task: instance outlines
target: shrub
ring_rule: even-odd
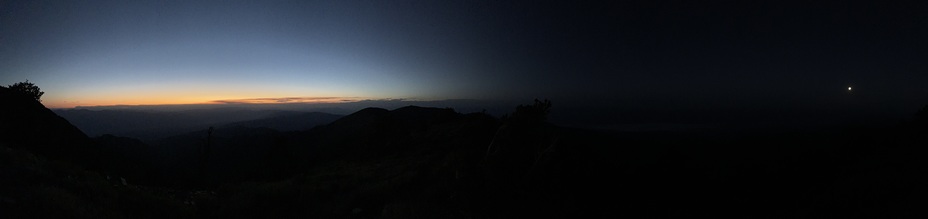
[[[19,82],[12,85],[9,85],[8,88],[14,91],[19,92],[23,94],[28,95],[32,97],[38,101],[41,101],[41,97],[45,93],[41,91],[39,87],[32,83],[27,80],[24,82]]]

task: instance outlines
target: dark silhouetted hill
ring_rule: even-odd
[[[256,125],[260,128],[247,127],[267,120],[259,120],[255,122],[236,123],[220,127],[214,129],[211,144],[211,151],[206,165],[207,173],[199,173],[198,163],[201,155],[200,149],[206,144],[207,133],[205,129],[150,142],[155,152],[150,153],[156,156],[159,164],[175,182],[169,184],[173,186],[192,187],[250,180],[267,180],[288,177],[309,169],[313,164],[330,161],[334,159],[358,159],[362,157],[377,156],[387,153],[403,152],[405,143],[413,138],[424,137],[424,131],[437,124],[458,123],[464,121],[465,116],[448,109],[414,107],[410,106],[391,111],[377,108],[368,108],[338,119],[333,122],[307,130],[284,132]],[[332,118],[330,114],[306,114],[293,117],[286,116],[273,118],[308,118],[303,126],[310,126],[320,118]],[[386,147],[374,147],[378,142],[389,142]],[[492,123],[492,117],[484,116],[483,119]],[[203,182],[198,178],[209,178],[208,182]],[[159,185],[163,185],[166,180],[158,180]]]
[[[93,139],[87,151],[100,167],[91,172],[31,166],[44,161],[21,148],[31,148],[30,131],[20,131],[21,135],[4,135],[5,151],[0,151],[0,182],[5,185],[0,196],[0,207],[30,206],[22,209],[39,209],[43,206],[90,217],[157,215],[169,217],[197,216],[211,218],[598,218],[673,218],[697,216],[783,218],[920,218],[925,181],[928,134],[923,111],[914,119],[894,126],[848,125],[824,131],[728,132],[712,135],[682,131],[595,131],[560,127],[544,121],[551,103],[538,101],[533,105],[519,106],[514,113],[498,118],[482,113],[461,114],[451,109],[408,106],[395,109],[367,108],[312,128],[282,131],[267,127],[262,119],[237,125],[198,128],[184,134],[146,142],[107,134]],[[7,122],[29,114],[42,119],[19,121],[19,125],[67,127],[39,105],[2,115]],[[137,207],[149,205],[161,213]],[[12,96],[3,101],[22,102]],[[34,199],[38,204],[18,204]]]
[[[218,185],[223,183],[249,181],[264,181],[297,174],[295,169],[275,169],[270,165],[276,161],[272,154],[286,138],[280,132],[269,128],[255,128],[235,126],[214,128],[210,142],[210,149],[204,161],[204,153],[203,149],[207,142],[207,130],[196,131],[150,142],[159,158],[155,161],[163,173],[163,178],[157,181],[158,185],[187,188],[199,188]]]
[[[193,216],[194,209],[171,197],[166,192],[152,192],[166,189],[141,187],[126,182],[117,172],[141,175],[146,173],[132,157],[143,157],[135,147],[140,142],[126,139],[106,140],[107,144],[100,146],[75,127],[31,97],[18,94],[6,88],[0,87],[0,143],[0,211],[3,218],[185,218]],[[115,138],[110,135],[101,138]]]
[[[109,174],[118,175],[146,176],[146,172],[152,170],[151,166],[145,163],[156,158],[150,148],[137,140],[112,136],[104,136],[94,139],[90,139],[80,130],[64,119],[45,107],[33,98],[16,94],[5,88],[0,88],[0,102],[5,102],[4,107],[0,107],[0,145],[12,148],[26,150],[37,155],[69,162]]]
[[[828,132],[786,132],[742,134],[738,136],[694,135],[683,132],[599,132],[562,128],[546,123],[516,118],[497,119],[483,114],[460,114],[449,109],[405,107],[393,110],[368,108],[346,116],[330,124],[304,131],[283,133],[283,142],[270,157],[279,163],[273,167],[296,171],[288,178],[257,183],[237,183],[229,197],[212,203],[216,210],[209,214],[221,217],[266,215],[266,208],[274,206],[274,216],[294,216],[382,218],[589,217],[682,217],[696,215],[778,217],[885,216],[912,217],[918,208],[912,201],[926,192],[917,188],[922,181],[917,173],[925,170],[925,161],[917,157],[924,152],[925,130],[902,126],[893,128],[849,127]],[[303,204],[313,204],[319,208],[305,208]],[[258,200],[253,197],[274,197]]]
[[[175,198],[176,191],[170,189],[140,186],[130,182],[125,184],[122,177],[87,170],[82,166],[70,162],[53,159],[24,150],[0,146],[0,210],[3,218],[74,218],[85,219],[108,218],[194,218],[196,211],[195,207],[184,203],[182,199]]]
[[[289,143],[302,150],[310,150],[302,153],[316,157],[314,161],[325,158],[331,158],[349,155],[353,157],[360,158],[366,155],[377,156],[387,153],[403,152],[403,147],[410,146],[415,138],[426,138],[435,136],[427,136],[430,130],[442,125],[452,126],[467,122],[467,118],[451,109],[429,108],[408,106],[390,111],[385,109],[375,108],[367,108],[341,118],[327,125],[322,126],[297,134],[294,141]],[[492,121],[487,115],[487,120]]]
[[[57,115],[32,97],[15,92],[3,86],[0,90],[0,102],[2,106],[0,110],[0,144],[13,148],[25,149],[41,155],[63,158],[71,158],[75,155],[85,154],[85,150],[90,146],[90,139],[80,130],[63,118]]]

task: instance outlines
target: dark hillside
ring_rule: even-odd
[[[363,159],[368,156],[381,156],[385,154],[402,153],[408,148],[416,148],[423,143],[436,140],[443,141],[449,141],[453,140],[431,135],[442,134],[449,134],[454,131],[471,131],[454,129],[481,128],[487,129],[487,125],[474,127],[463,126],[473,122],[491,122],[492,118],[486,117],[484,121],[479,117],[470,116],[466,117],[449,109],[428,108],[409,106],[390,111],[377,108],[367,108],[339,119],[328,125],[322,126],[303,132],[295,133],[295,139],[289,144],[296,148],[309,151],[301,153],[319,157],[310,160],[318,161],[332,159],[339,159],[343,156],[348,156],[352,158]],[[430,137],[438,139],[426,139]]]
[[[180,194],[172,189],[140,186],[130,183],[124,184],[123,178],[86,170],[82,166],[69,162],[52,159],[23,150],[0,146],[0,211],[4,218],[66,218],[87,219],[110,218],[193,218],[196,212],[195,208],[172,194]]]
[[[152,148],[156,149],[157,158],[155,162],[163,173],[163,177],[155,183],[161,185],[184,188],[200,188],[218,185],[222,183],[249,181],[263,181],[282,178],[282,172],[294,175],[296,170],[271,168],[271,164],[277,162],[277,156],[284,156],[288,154],[278,153],[279,148],[285,138],[280,132],[267,128],[229,127],[222,127],[214,129],[209,142],[209,151],[204,150],[207,145],[208,131],[203,130],[175,136],[152,142]]]
[[[308,168],[290,179],[254,184],[237,184],[218,194],[219,198],[210,204],[211,214],[222,217],[241,215],[260,216],[266,207],[274,206],[276,215],[311,215],[323,217],[399,218],[572,217],[683,217],[697,215],[728,217],[804,217],[887,216],[910,217],[918,214],[914,200],[927,192],[918,186],[927,182],[918,177],[926,171],[926,162],[918,156],[925,154],[926,130],[914,124],[904,124],[888,128],[848,127],[827,132],[802,132],[750,133],[733,136],[703,135],[684,132],[598,132],[562,128],[539,121],[544,117],[514,115],[499,120],[482,114],[464,115],[441,109],[409,107],[395,110],[367,109],[347,116],[329,125],[291,134],[284,149],[295,162],[283,162],[294,168]],[[314,203],[321,208],[304,208],[295,203]],[[255,197],[268,197],[262,202],[256,202]],[[425,115],[413,119],[406,115]]]
[[[68,121],[46,108],[38,101],[31,97],[18,94],[6,88],[0,88],[0,101],[6,103],[0,110],[0,146],[4,146],[28,151],[36,155],[73,163],[102,173],[147,179],[148,173],[152,173],[153,167],[148,162],[154,158],[150,148],[137,140],[112,136],[103,136],[92,140]]]
[[[596,174],[615,171],[618,167],[601,165],[612,162],[611,158],[594,154],[594,143],[607,143],[606,138],[592,139],[582,131],[568,130],[528,119],[498,119],[482,114],[459,114],[449,109],[406,107],[390,111],[372,107],[344,117],[326,126],[321,126],[305,132],[292,133],[293,138],[287,145],[292,154],[309,156],[300,160],[309,168],[292,179],[275,183],[252,185],[242,184],[227,200],[271,189],[290,192],[267,194],[275,197],[268,202],[281,204],[275,214],[296,215],[306,214],[327,217],[353,216],[398,218],[411,217],[425,217],[452,218],[463,217],[596,215],[587,208],[596,202],[589,202],[612,195],[597,181],[607,178]],[[239,215],[259,215],[261,205],[250,200],[238,200],[246,203],[217,201],[220,217]],[[309,210],[285,204],[289,202],[325,203],[324,208]]]
[[[4,87],[0,87],[0,101],[3,105],[0,109],[0,145],[32,151],[37,154],[64,159],[71,159],[76,154],[85,154],[90,144],[90,139],[80,130],[63,118],[57,115],[32,97],[18,93]]]
[[[138,160],[130,159],[140,152],[133,147],[141,142],[123,139],[106,140],[107,144],[98,144],[90,139],[66,120],[58,116],[33,98],[13,92],[0,86],[0,102],[5,103],[0,109],[0,211],[4,218],[186,218],[193,217],[194,209],[169,195],[170,189],[136,186],[133,181],[128,182],[116,173],[146,174]],[[115,138],[110,135],[102,138]]]
[[[921,206],[920,197],[928,195],[922,175],[927,171],[928,120],[924,109],[915,119],[892,126],[842,126],[826,131],[792,130],[713,133],[677,131],[617,132],[564,128],[546,122],[551,102],[536,101],[534,105],[518,106],[514,112],[499,119],[482,113],[462,114],[449,109],[408,106],[392,110],[369,107],[326,124],[302,131],[281,131],[265,127],[227,126],[208,128],[147,143],[135,139],[106,135],[89,140],[78,131],[59,136],[34,132],[75,129],[34,101],[6,95],[4,101],[34,105],[4,113],[4,129],[18,134],[4,135],[5,159],[0,161],[1,207],[29,214],[48,208],[90,217],[130,217],[140,215],[198,216],[208,218],[446,218],[691,217],[697,215],[717,217],[810,218],[879,217],[918,218]],[[46,162],[43,153],[77,161],[73,164],[52,159]],[[58,195],[82,204],[60,204]],[[32,128],[14,131],[12,123]],[[83,170],[78,165],[86,164],[92,171]],[[87,145],[77,149],[67,147],[81,144]],[[66,145],[59,151],[53,145]],[[162,209],[157,213],[146,209]]]

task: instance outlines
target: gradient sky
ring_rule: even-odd
[[[675,108],[715,108],[778,105],[806,107],[851,101],[908,108],[928,104],[928,18],[925,5],[918,1],[817,4],[669,1],[612,1],[605,3],[466,1],[3,1],[0,5],[0,84],[10,84],[28,79],[45,90],[44,103],[52,108],[86,105],[202,103],[249,99],[262,100],[287,97],[296,100],[405,98],[410,99],[470,99],[525,100],[548,97],[556,103],[606,105],[638,104]],[[847,92],[846,86],[855,86],[854,94]]]

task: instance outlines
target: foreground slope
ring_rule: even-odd
[[[610,133],[560,128],[537,120],[514,116],[498,119],[481,114],[460,114],[448,109],[405,107],[393,110],[369,108],[344,117],[328,125],[301,132],[291,133],[279,151],[277,169],[301,169],[293,178],[256,183],[234,183],[217,191],[217,198],[205,205],[209,215],[220,217],[294,216],[384,218],[643,217],[686,217],[696,215],[723,217],[913,217],[918,215],[919,197],[927,192],[919,186],[927,182],[918,177],[927,170],[924,159],[927,130],[912,123],[889,127],[848,127],[828,132],[784,132],[718,137],[675,132],[646,132]]]
[[[0,101],[3,105],[0,109],[0,144],[15,148],[25,148],[44,155],[60,157],[65,157],[74,153],[83,153],[90,141],[87,136],[64,118],[60,117],[30,96],[21,94],[4,87],[0,87]]]
[[[4,136],[4,142],[21,142],[5,148],[0,161],[1,207],[17,213],[68,212],[90,218],[117,217],[290,218],[446,218],[689,217],[693,216],[786,218],[885,217],[918,218],[927,181],[921,178],[928,169],[925,157],[928,140],[928,127],[923,119],[888,127],[846,127],[825,132],[801,132],[751,133],[734,136],[700,135],[684,132],[600,132],[563,128],[544,122],[545,105],[518,106],[516,112],[498,119],[481,113],[461,114],[449,109],[408,106],[391,110],[370,107],[309,130],[283,132],[269,128],[221,127],[168,138],[151,147],[137,140],[113,136],[98,137],[80,152],[121,167],[87,171],[80,168],[58,168],[31,151],[30,133]],[[142,175],[124,184],[118,175],[107,180],[108,172]],[[145,157],[164,163],[145,167],[142,162]],[[138,148],[150,148],[157,156],[139,152]],[[213,150],[202,150],[205,144]]]
[[[106,153],[108,150],[95,144],[85,135],[67,121],[56,115],[33,98],[13,92],[6,88],[0,87],[0,102],[4,103],[0,110],[0,211],[4,218],[186,218],[194,216],[194,208],[168,195],[165,189],[142,187],[127,183],[120,176],[103,174],[99,171],[113,168],[104,167],[115,157],[122,156],[121,153]],[[95,167],[91,171],[86,167]]]

